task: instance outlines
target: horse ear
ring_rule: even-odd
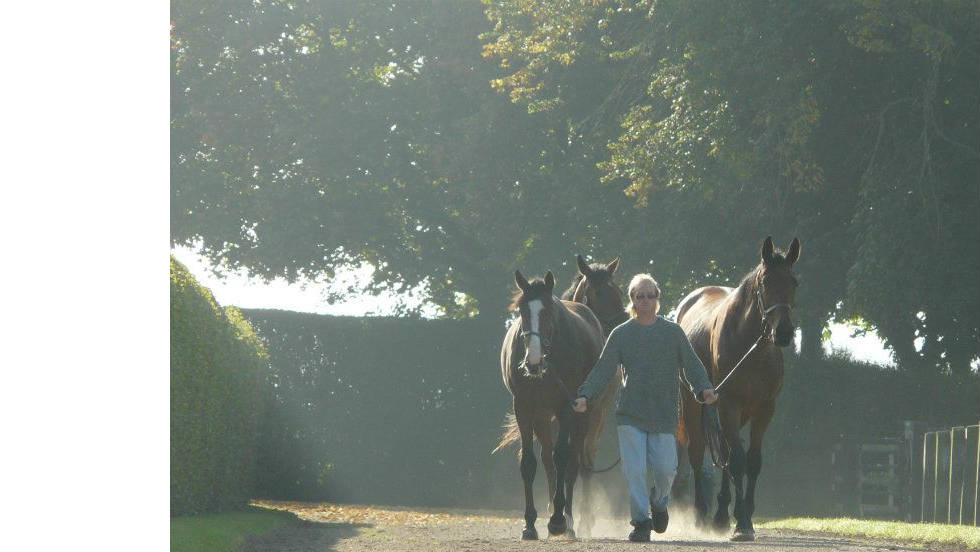
[[[770,264],[773,258],[773,254],[774,248],[771,236],[767,236],[763,244],[761,251],[761,256],[763,263],[767,265]]]
[[[581,255],[577,255],[576,258],[578,269],[582,275],[587,276],[591,273],[591,269],[587,263],[584,260]]]
[[[550,270],[548,270],[545,276],[544,282],[550,293],[553,291],[555,284],[555,278]]]
[[[609,272],[611,274],[615,273],[615,272],[618,267],[620,260],[619,256],[612,261],[606,265],[606,268]]]
[[[788,250],[786,257],[790,264],[795,264],[798,260],[800,256],[801,250],[801,246],[800,241],[796,236],[791,243]]]
[[[529,284],[525,277],[521,273],[519,270],[515,270],[515,280],[520,290],[525,293],[528,291]]]

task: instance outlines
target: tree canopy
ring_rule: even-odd
[[[673,299],[702,284],[732,283],[758,261],[758,246],[767,234],[785,246],[796,235],[803,241],[798,300],[805,345],[813,352],[828,319],[848,320],[877,329],[903,364],[963,372],[978,352],[980,160],[980,7],[968,1],[855,0],[809,3],[652,0],[485,0],[479,3],[425,1],[335,2],[171,3],[172,243],[201,243],[210,259],[268,278],[331,275],[339,268],[366,261],[376,268],[373,289],[421,286],[449,317],[502,314],[513,269],[573,276],[575,253],[607,260],[622,254],[625,271],[652,270]]]

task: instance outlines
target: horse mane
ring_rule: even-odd
[[[510,312],[516,311],[518,309],[520,300],[522,298],[523,294],[522,290],[518,289],[512,294],[507,310]]]
[[[571,300],[578,286],[581,281],[585,276],[581,272],[577,272],[575,278],[571,282],[570,286],[563,292],[560,298],[564,300]],[[592,265],[593,267],[596,265]]]

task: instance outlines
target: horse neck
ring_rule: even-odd
[[[560,337],[569,335],[571,320],[571,313],[559,298],[555,297],[553,298],[554,304],[554,328],[553,343],[558,341]]]
[[[587,280],[583,277],[581,281],[575,288],[575,292],[570,300],[583,303],[591,309],[600,323],[603,334],[603,339],[607,338],[613,329],[621,323],[626,321],[629,317],[622,309],[618,311],[622,316],[612,320],[605,318],[600,318],[600,314],[596,305],[591,304],[582,298],[586,290],[580,289],[587,284]]]
[[[724,317],[723,334],[733,341],[739,350],[746,349],[757,340],[762,332],[762,322],[761,309],[757,302],[756,283],[756,269],[729,295],[729,305],[718,314]]]

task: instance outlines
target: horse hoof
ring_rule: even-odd
[[[555,536],[564,534],[568,529],[566,524],[563,519],[560,524],[553,521],[549,521],[548,526],[548,530],[550,535]]]
[[[714,529],[719,532],[725,533],[728,532],[730,525],[729,519],[726,517],[723,518],[715,517],[712,524]]]
[[[732,535],[729,541],[738,542],[747,542],[754,541],[754,531],[746,531],[744,532],[736,529]]]
[[[538,540],[538,534],[536,530],[532,527],[528,528],[525,528],[522,533],[522,540]]]

